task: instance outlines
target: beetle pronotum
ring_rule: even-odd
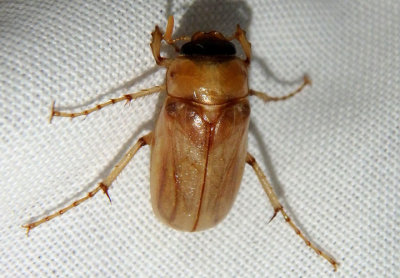
[[[74,113],[61,112],[54,109],[54,101],[51,109],[50,122],[53,117],[75,117],[89,114],[111,104],[123,101],[129,101],[158,92],[166,92],[167,94],[154,130],[141,138],[132,146],[104,180],[84,197],[75,201],[68,206],[35,222],[24,225],[28,233],[32,229],[62,214],[92,197],[101,190],[109,197],[108,190],[112,183],[141,147],[151,145],[150,181],[152,205],[155,214],[163,222],[175,229],[193,232],[213,227],[225,217],[231,208],[238,191],[246,162],[253,168],[274,209],[274,213],[271,220],[280,212],[287,223],[314,251],[331,263],[336,271],[338,264],[336,260],[321,250],[304,236],[288,216],[273,189],[253,156],[247,152],[247,139],[250,111],[248,96],[253,95],[265,101],[277,101],[289,98],[300,92],[307,85],[312,83],[306,75],[303,83],[298,89],[283,97],[272,97],[264,93],[249,89],[248,84],[248,69],[251,57],[251,46],[246,38],[245,33],[238,24],[234,35],[227,38],[218,32],[197,32],[191,37],[182,37],[172,40],[173,16],[168,19],[166,31],[163,35],[158,26],[153,30],[151,45],[152,53],[157,64],[167,68],[165,84],[122,96],[97,105],[89,109]],[[175,58],[160,57],[160,48],[163,40],[181,53]],[[236,49],[231,41],[237,39],[247,57],[243,60],[236,56]],[[175,44],[179,41],[187,41],[180,47]]]

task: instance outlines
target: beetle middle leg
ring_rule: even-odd
[[[300,230],[293,222],[287,214],[278,199],[278,198],[269,182],[253,156],[249,153],[247,153],[246,162],[252,167],[256,174],[274,209],[274,213],[270,221],[276,216],[279,211],[282,214],[286,222],[288,223],[298,236],[300,236],[306,244],[308,246],[313,249],[316,253],[326,259],[333,267],[336,272],[338,264],[335,259],[320,249],[308,239],[305,236]]]
[[[124,95],[118,98],[111,99],[106,102],[98,104],[95,106],[89,109],[78,112],[73,113],[65,112],[54,110],[54,102],[52,103],[51,112],[49,120],[49,122],[51,122],[53,117],[68,117],[72,118],[80,116],[85,115],[85,116],[91,113],[101,109],[106,106],[117,103],[118,102],[125,101],[129,102],[135,99],[165,90],[165,85],[160,85],[162,86],[155,86],[151,88],[141,90],[141,91],[134,93]]]
[[[135,155],[140,148],[151,143],[153,136],[153,132],[151,132],[146,135],[140,138],[128,151],[119,162],[115,165],[113,169],[105,179],[101,181],[95,189],[87,193],[85,197],[76,200],[69,205],[54,213],[43,218],[39,220],[22,226],[22,227],[27,229],[27,235],[30,230],[56,217],[60,216],[69,210],[79,205],[85,201],[91,198],[95,195],[101,190],[106,194],[111,203],[111,200],[108,194],[108,190],[112,183],[130,161]]]

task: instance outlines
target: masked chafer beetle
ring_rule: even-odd
[[[249,89],[248,84],[248,69],[251,57],[251,45],[246,38],[245,33],[238,25],[233,36],[227,38],[217,31],[205,32],[197,32],[191,37],[172,38],[174,20],[171,15],[164,35],[157,25],[152,33],[151,49],[156,62],[160,66],[167,68],[165,84],[122,96],[97,105],[81,112],[71,113],[56,111],[52,105],[50,120],[54,117],[75,117],[89,114],[111,104],[123,101],[129,102],[137,98],[159,92],[166,92],[166,98],[153,131],[139,139],[129,150],[104,180],[84,197],[64,208],[40,220],[23,226],[28,232],[39,225],[62,214],[92,197],[101,190],[109,197],[108,190],[115,179],[140,148],[146,145],[151,145],[150,185],[152,206],[155,214],[163,222],[175,229],[192,232],[211,228],[224,219],[233,205],[243,174],[245,163],[249,164],[254,170],[266,193],[274,210],[271,220],[280,212],[286,221],[309,247],[331,263],[336,271],[338,263],[334,259],[308,240],[287,215],[268,181],[255,159],[247,150],[247,141],[250,111],[248,97],[253,95],[265,101],[275,101],[287,99],[298,93],[312,81],[305,75],[303,84],[295,91],[283,97],[271,97],[264,93]],[[161,57],[160,51],[162,40],[180,52],[176,58]],[[246,57],[244,60],[236,56],[236,49],[232,41],[236,39],[239,42]],[[179,41],[187,41],[180,47],[175,43]]]

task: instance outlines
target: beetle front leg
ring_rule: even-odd
[[[108,190],[112,183],[129,162],[135,155],[140,148],[151,143],[153,136],[153,132],[150,133],[140,138],[128,151],[124,156],[117,164],[106,178],[98,184],[98,185],[95,189],[91,191],[84,197],[75,201],[68,206],[58,211],[39,220],[22,226],[22,227],[27,229],[27,235],[30,230],[56,217],[60,216],[69,210],[79,205],[85,201],[91,198],[95,195],[101,190],[106,194],[111,203],[111,200],[108,194]]]
[[[78,112],[66,112],[58,111],[54,109],[54,101],[53,101],[51,109],[51,113],[50,115],[49,122],[51,122],[53,117],[68,117],[72,118],[85,115],[85,116],[91,113],[99,110],[106,106],[117,103],[118,102],[125,101],[129,102],[135,99],[149,95],[158,92],[160,92],[166,89],[166,85],[163,85],[159,86],[155,86],[151,88],[141,90],[141,91],[134,93],[124,95],[118,98],[111,99],[106,102],[98,104],[95,106],[89,109]]]
[[[161,32],[160,28],[156,25],[155,29],[152,33],[152,41],[150,45],[155,60],[158,65],[168,67],[172,60],[161,56],[160,52],[161,48],[161,43],[163,39],[167,44],[174,46],[176,52],[179,52],[179,48],[176,44],[177,41],[189,41],[191,37],[184,36],[174,39],[172,37],[174,22],[174,17],[170,16],[168,19],[166,30],[164,34]]]
[[[172,60],[161,56],[160,51],[161,53],[161,43],[164,38],[164,37],[159,27],[156,24],[155,30],[151,33],[152,37],[152,40],[150,44],[153,56],[157,64],[161,66],[168,67]],[[167,29],[167,36],[168,41],[172,38],[170,38],[172,31],[173,25],[171,27],[171,23],[169,19]],[[172,24],[173,24],[173,20],[172,19]]]
[[[249,93],[249,95],[253,95],[265,101],[265,102],[270,101],[278,101],[285,100],[292,97],[297,94],[301,92],[307,85],[310,85],[311,87],[312,82],[308,75],[305,75],[303,78],[303,82],[301,86],[299,87],[294,91],[284,96],[278,97],[274,97],[270,96],[265,93],[254,90],[250,90]]]
[[[247,153],[246,162],[253,168],[269,199],[274,209],[274,213],[270,221],[276,216],[279,211],[282,214],[285,220],[291,227],[295,232],[298,235],[302,238],[306,245],[313,249],[317,254],[321,256],[329,262],[333,267],[335,272],[337,270],[338,264],[335,259],[320,249],[308,239],[305,236],[289,217],[280,203],[277,196],[274,191],[272,187],[269,183],[266,177],[253,156],[249,153]]]
[[[171,15],[168,19],[166,30],[164,35],[163,36],[163,40],[170,45],[173,45],[175,48],[177,52],[179,52],[179,48],[175,43],[179,41],[190,41],[191,38],[188,36],[183,36],[173,39],[172,36],[174,24],[174,17],[172,16]]]

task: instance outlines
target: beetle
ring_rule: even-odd
[[[272,97],[267,94],[248,88],[248,70],[251,58],[251,45],[247,39],[244,31],[237,25],[235,33],[229,38],[216,31],[195,33],[190,37],[172,38],[174,19],[171,15],[168,20],[165,34],[157,25],[152,33],[151,50],[157,65],[167,68],[165,84],[122,96],[97,105],[89,109],[73,113],[54,110],[54,101],[51,108],[50,122],[53,117],[67,117],[72,118],[89,114],[111,104],[123,101],[129,101],[155,93],[166,92],[166,97],[157,120],[154,130],[141,138],[132,146],[104,180],[84,197],[75,201],[68,206],[35,222],[22,226],[29,231],[79,205],[101,191],[110,199],[108,191],[112,183],[141,147],[151,145],[150,188],[152,206],[155,214],[161,221],[175,229],[192,232],[207,229],[213,227],[223,220],[230,210],[236,197],[246,163],[252,167],[271,203],[274,213],[270,221],[280,212],[285,220],[310,248],[329,261],[336,271],[338,264],[335,259],[314,245],[296,226],[287,214],[256,160],[247,150],[247,139],[250,115],[250,107],[248,97],[253,95],[265,101],[277,101],[287,99],[297,94],[306,86],[311,84],[311,80],[305,75],[302,85],[290,94],[280,97]],[[179,54],[173,58],[162,57],[160,53],[162,41],[175,48]],[[233,40],[238,41],[245,55],[245,60],[237,56]],[[185,43],[181,46],[177,46],[180,41]]]

